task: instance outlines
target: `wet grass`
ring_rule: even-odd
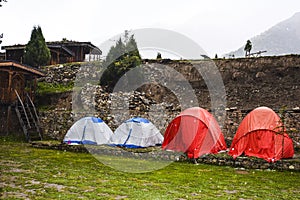
[[[50,93],[60,93],[65,92],[72,91],[74,83],[68,83],[67,85],[61,84],[57,84],[42,82],[38,82],[38,84],[37,91],[39,95],[42,95]]]
[[[127,173],[113,169],[103,164],[90,154],[86,153],[78,153],[32,148],[26,143],[10,141],[5,141],[0,138],[0,196],[5,199],[76,199],[80,198],[85,199],[242,199],[299,199],[300,193],[300,172],[282,172],[266,170],[241,170],[228,167],[223,167],[199,164],[199,165],[183,162],[174,162],[161,169],[155,171],[144,173]],[[130,159],[119,162],[119,165],[125,166],[130,164]],[[113,158],[105,157],[103,161],[108,161],[113,162]]]

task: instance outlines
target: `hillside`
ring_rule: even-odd
[[[296,54],[300,54],[300,25],[299,27],[300,21],[300,12],[295,14],[290,18],[285,20],[277,24],[268,30],[259,35],[256,36],[250,39],[253,47],[251,52],[268,51],[262,55],[268,55],[273,56],[273,55]],[[229,53],[225,56],[233,55],[236,57],[241,57],[245,55],[244,49],[244,45],[237,50]]]

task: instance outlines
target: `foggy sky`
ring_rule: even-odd
[[[59,41],[63,38],[78,41],[89,41],[98,46],[103,42],[116,35],[121,33],[125,30],[131,30],[145,28],[159,28],[175,31],[188,37],[197,43],[211,56],[224,54],[237,49],[245,44],[246,40],[265,31],[277,23],[290,17],[295,13],[300,11],[300,0],[294,0],[191,0],[187,1],[173,0],[153,0],[149,1],[133,0],[121,1],[111,0],[27,0],[7,0],[0,9],[1,24],[0,33],[4,34],[2,46],[17,44],[26,44],[30,38],[30,36],[33,26],[40,25],[47,41]]]

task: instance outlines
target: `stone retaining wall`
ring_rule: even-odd
[[[219,113],[215,112],[216,119],[220,122],[224,119],[224,123],[220,123],[225,136],[227,144],[229,145],[236,131],[238,126],[247,113],[259,106],[268,106],[277,112],[284,104],[287,108],[288,113],[286,116],[287,127],[296,130],[290,134],[294,141],[295,147],[299,148],[300,140],[299,132],[300,128],[300,106],[299,102],[300,96],[300,56],[296,55],[290,55],[286,56],[250,58],[228,59],[218,59],[212,60],[218,68],[223,80],[226,91],[226,99],[227,103],[220,108],[226,111],[226,116],[219,116]],[[181,108],[178,103],[178,99],[172,93],[162,86],[153,84],[155,85],[148,85],[132,93],[123,93],[114,96],[106,93],[104,89],[99,86],[86,87],[80,92],[73,94],[73,100],[78,98],[81,102],[75,102],[77,107],[83,108],[82,110],[93,110],[89,113],[81,113],[79,108],[74,114],[74,102],[72,102],[72,93],[62,94],[55,94],[53,99],[49,96],[40,97],[37,103],[48,105],[49,109],[40,112],[43,129],[46,135],[52,138],[61,140],[74,121],[85,115],[93,115],[102,118],[113,130],[126,118],[137,116],[148,118],[159,128],[163,134],[169,122],[180,112]],[[204,108],[212,112],[211,108],[210,95],[205,82],[199,73],[193,68],[193,64],[189,61],[155,60],[145,60],[144,63],[149,65],[156,63],[167,65],[175,69],[182,74],[189,80],[195,91],[198,98],[199,105]],[[96,65],[86,66],[86,64],[75,63],[64,66],[60,65],[44,68],[48,76],[40,80],[53,83],[68,84],[74,81],[77,73],[80,69],[79,78],[97,80]],[[118,108],[118,105],[111,105],[119,99],[117,98],[126,99],[129,101],[128,109]],[[129,113],[125,117],[111,112],[112,108],[123,114],[126,110]],[[210,61],[201,60],[200,62],[212,62]],[[94,98],[88,98],[92,95]]]
[[[238,157],[235,159],[229,156],[224,156],[220,157],[217,153],[217,155],[207,155],[203,157],[197,158],[197,162],[201,163],[217,165],[222,166],[231,166],[236,168],[253,169],[262,169],[281,170],[285,170],[300,171],[300,160],[298,159],[284,159],[277,161],[273,163],[270,163],[262,159],[245,157]]]
[[[104,155],[115,156],[121,158],[126,158],[155,160],[168,161],[195,162],[195,160],[190,160],[184,154],[168,151],[164,151],[159,148],[161,147],[154,147],[142,149],[124,149],[117,147],[112,147],[103,145],[101,146],[91,146],[87,147],[82,145],[53,144],[50,144],[39,142],[32,143],[33,147],[75,152],[88,153],[99,155]],[[215,154],[205,155],[201,157],[196,160],[197,163],[201,163],[217,165],[222,166],[231,166],[242,170],[249,169],[258,169],[283,170],[300,171],[300,158],[286,159],[280,160],[274,163],[269,163],[262,159],[253,158],[245,157],[239,157],[235,159],[225,153],[221,153],[219,154]]]

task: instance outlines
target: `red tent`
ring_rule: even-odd
[[[164,137],[164,141],[161,147],[166,150],[172,150],[181,152],[185,152],[189,158],[197,158],[204,154],[211,153],[217,153],[221,150],[226,150],[226,144],[223,135],[219,126],[217,122],[214,118],[209,112],[204,109],[197,107],[187,109],[179,114],[168,126],[165,132]]]
[[[248,156],[252,156],[257,157],[264,159],[269,162],[274,162],[283,158],[291,158],[294,154],[294,150],[292,141],[286,133],[281,134],[282,124],[280,118],[274,111],[269,108],[265,107],[259,107],[250,112],[243,120],[239,126],[230,148],[229,154],[235,158],[239,156],[243,153]]]

